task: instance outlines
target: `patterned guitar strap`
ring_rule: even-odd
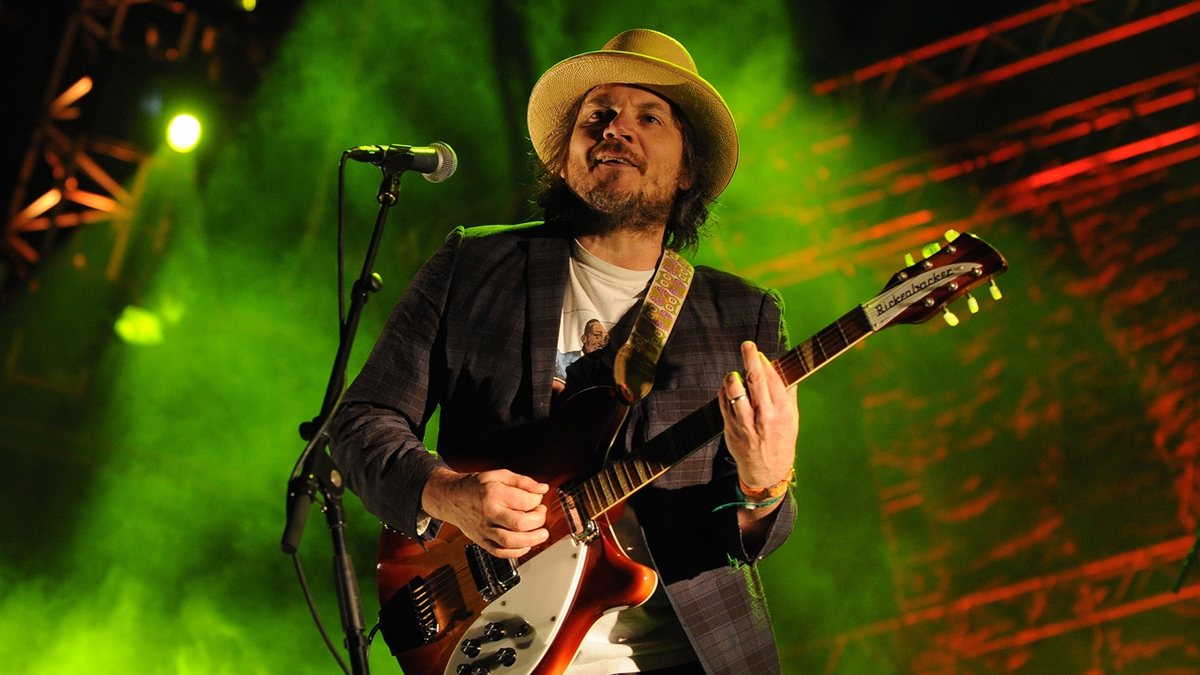
[[[652,283],[641,306],[628,340],[617,352],[614,362],[614,378],[619,394],[627,405],[632,405],[646,396],[652,390],[657,363],[681,309],[694,275],[694,269],[690,263],[668,248],[663,255]]]

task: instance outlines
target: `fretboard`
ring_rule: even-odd
[[[685,417],[629,455],[609,463],[594,475],[582,481],[575,489],[581,494],[587,512],[594,517],[615,506],[722,433],[723,423],[718,400],[714,399]],[[772,364],[788,387],[793,386],[873,333],[863,308],[857,307],[775,360]]]

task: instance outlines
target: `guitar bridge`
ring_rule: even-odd
[[[486,601],[490,602],[520,582],[520,577],[517,571],[515,560],[503,559],[493,556],[476,544],[472,543],[466,547],[466,556],[477,590]]]
[[[457,610],[465,609],[460,595],[455,590],[453,571],[449,565],[436,569],[428,579],[418,576],[396,592],[380,610],[380,629],[386,642],[394,655],[413,648],[428,644],[436,639],[441,629],[436,610],[439,605],[453,613]]]

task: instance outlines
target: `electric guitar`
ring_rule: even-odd
[[[607,387],[583,390],[552,416],[548,428],[533,445],[504,458],[503,468],[494,462],[457,459],[449,464],[458,472],[506,468],[549,484],[547,520],[550,539],[516,561],[493,557],[451,525],[444,523],[436,539],[420,543],[385,527],[380,540],[377,565],[381,631],[405,673],[464,675],[560,673],[569,665],[589,628],[606,612],[645,603],[657,586],[656,572],[625,557],[611,532],[610,519],[615,520],[624,500],[722,432],[723,424],[717,399],[691,413],[635,451],[596,470],[594,457],[603,457],[625,419],[625,407]],[[787,386],[792,386],[873,333],[896,324],[925,322],[941,311],[952,325],[958,322],[947,305],[989,281],[992,297],[1001,297],[992,277],[1008,269],[1006,260],[993,248],[974,235],[949,232],[945,247],[926,246],[926,258],[895,273],[880,293],[781,356],[773,364]],[[979,307],[972,296],[968,301],[972,313]]]

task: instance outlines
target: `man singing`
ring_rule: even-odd
[[[623,415],[609,458],[626,456],[717,395],[723,432],[631,496],[609,534],[622,553],[658,572],[658,586],[642,605],[611,611],[593,623],[571,657],[567,673],[769,673],[781,670],[755,563],[784,543],[795,517],[790,488],[798,425],[797,402],[768,360],[786,347],[778,296],[716,269],[689,266],[673,253],[696,246],[711,203],[731,180],[738,157],[738,137],[730,110],[680,43],[662,33],[638,28],[613,37],[601,50],[570,57],[547,70],[532,90],[528,108],[529,137],[544,168],[538,200],[544,220],[516,225],[458,228],[423,267],[397,305],[362,371],[347,392],[334,422],[333,457],[367,508],[394,529],[416,540],[435,542],[444,524],[451,524],[493,557],[523,561],[549,543],[553,510],[562,508],[551,478],[510,469],[532,465],[521,457],[527,446],[495,440],[543,426],[576,393],[604,384]],[[560,345],[578,342],[594,320],[608,332],[605,347],[579,356],[555,386]],[[427,421],[441,407],[437,455],[422,444]],[[659,286],[656,269],[688,269]],[[467,472],[482,457],[493,469]],[[520,583],[535,588],[539,579],[523,576]]]

